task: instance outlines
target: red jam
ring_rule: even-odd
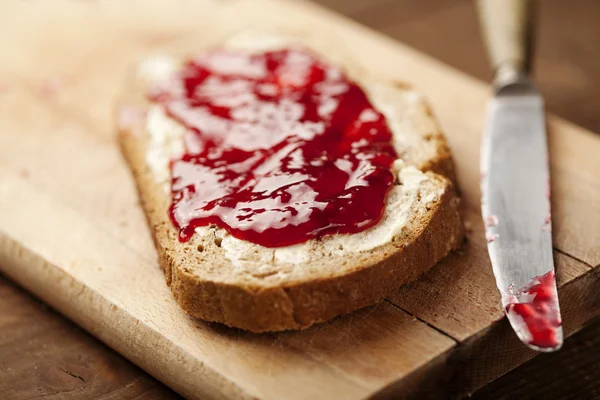
[[[541,348],[554,348],[560,345],[561,342],[557,334],[561,324],[555,280],[554,271],[550,271],[544,275],[534,278],[531,284],[520,290],[519,297],[527,296],[531,299],[527,302],[508,304],[506,307],[506,312],[510,317],[510,313],[514,313],[522,317],[524,323],[530,334],[529,344]]]
[[[229,231],[234,237],[269,247],[292,245],[327,234],[360,232],[376,224],[383,214],[386,196],[394,181],[390,166],[396,157],[390,130],[382,114],[375,110],[362,90],[339,70],[320,61],[304,50],[290,49],[251,55],[229,51],[214,51],[192,59],[169,81],[157,86],[150,96],[153,101],[164,106],[169,116],[189,129],[184,139],[185,154],[171,162],[172,184],[171,220],[180,231],[180,241],[188,241],[196,227],[214,224]]]

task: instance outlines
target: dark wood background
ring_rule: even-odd
[[[177,395],[117,354],[5,278],[0,275],[0,399],[14,400],[40,398],[57,399],[176,399]],[[544,94],[550,111],[595,132],[600,132],[600,0],[540,0],[534,72],[535,80]],[[489,80],[491,76],[480,37],[474,5],[472,0],[314,0],[359,22],[382,32],[482,80]],[[473,399],[600,399],[600,320],[568,339],[560,353],[541,355],[475,393]]]

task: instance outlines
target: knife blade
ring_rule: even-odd
[[[521,341],[537,351],[554,351],[561,347],[563,340],[562,324],[558,300],[553,260],[550,202],[550,181],[543,98],[525,74],[527,62],[526,35],[530,9],[526,0],[499,1],[495,0],[479,0],[480,15],[496,71],[494,95],[489,104],[482,145],[481,166],[482,214],[484,220],[488,250],[497,286],[501,294],[503,307],[510,323]]]

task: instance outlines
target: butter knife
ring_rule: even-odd
[[[478,0],[479,16],[489,55],[495,71],[494,94],[488,106],[487,122],[482,145],[481,167],[482,215],[485,223],[489,254],[505,313],[520,340],[536,351],[554,351],[561,347],[563,340],[562,324],[557,294],[552,248],[549,166],[543,100],[541,94],[530,81],[527,75],[529,63],[529,47],[534,3],[528,0]]]

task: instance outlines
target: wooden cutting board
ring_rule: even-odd
[[[519,343],[503,318],[489,263],[479,212],[479,146],[488,87],[426,56],[312,4],[273,0],[81,1],[58,0],[51,2],[3,2],[0,6],[0,214],[0,270],[184,396],[192,398],[353,398],[403,396],[451,392],[455,394],[472,391],[536,355]],[[116,145],[112,108],[128,69],[136,59],[187,40],[191,51],[203,38],[235,32],[247,27],[281,27],[315,34],[344,45],[355,59],[381,77],[410,82],[430,99],[455,155],[468,233],[468,243],[417,281],[402,288],[383,303],[304,331],[257,335],[189,318],[179,310],[164,282],[130,175]],[[552,116],[549,122],[555,256],[566,335],[572,334],[600,313],[600,179],[600,137]]]

